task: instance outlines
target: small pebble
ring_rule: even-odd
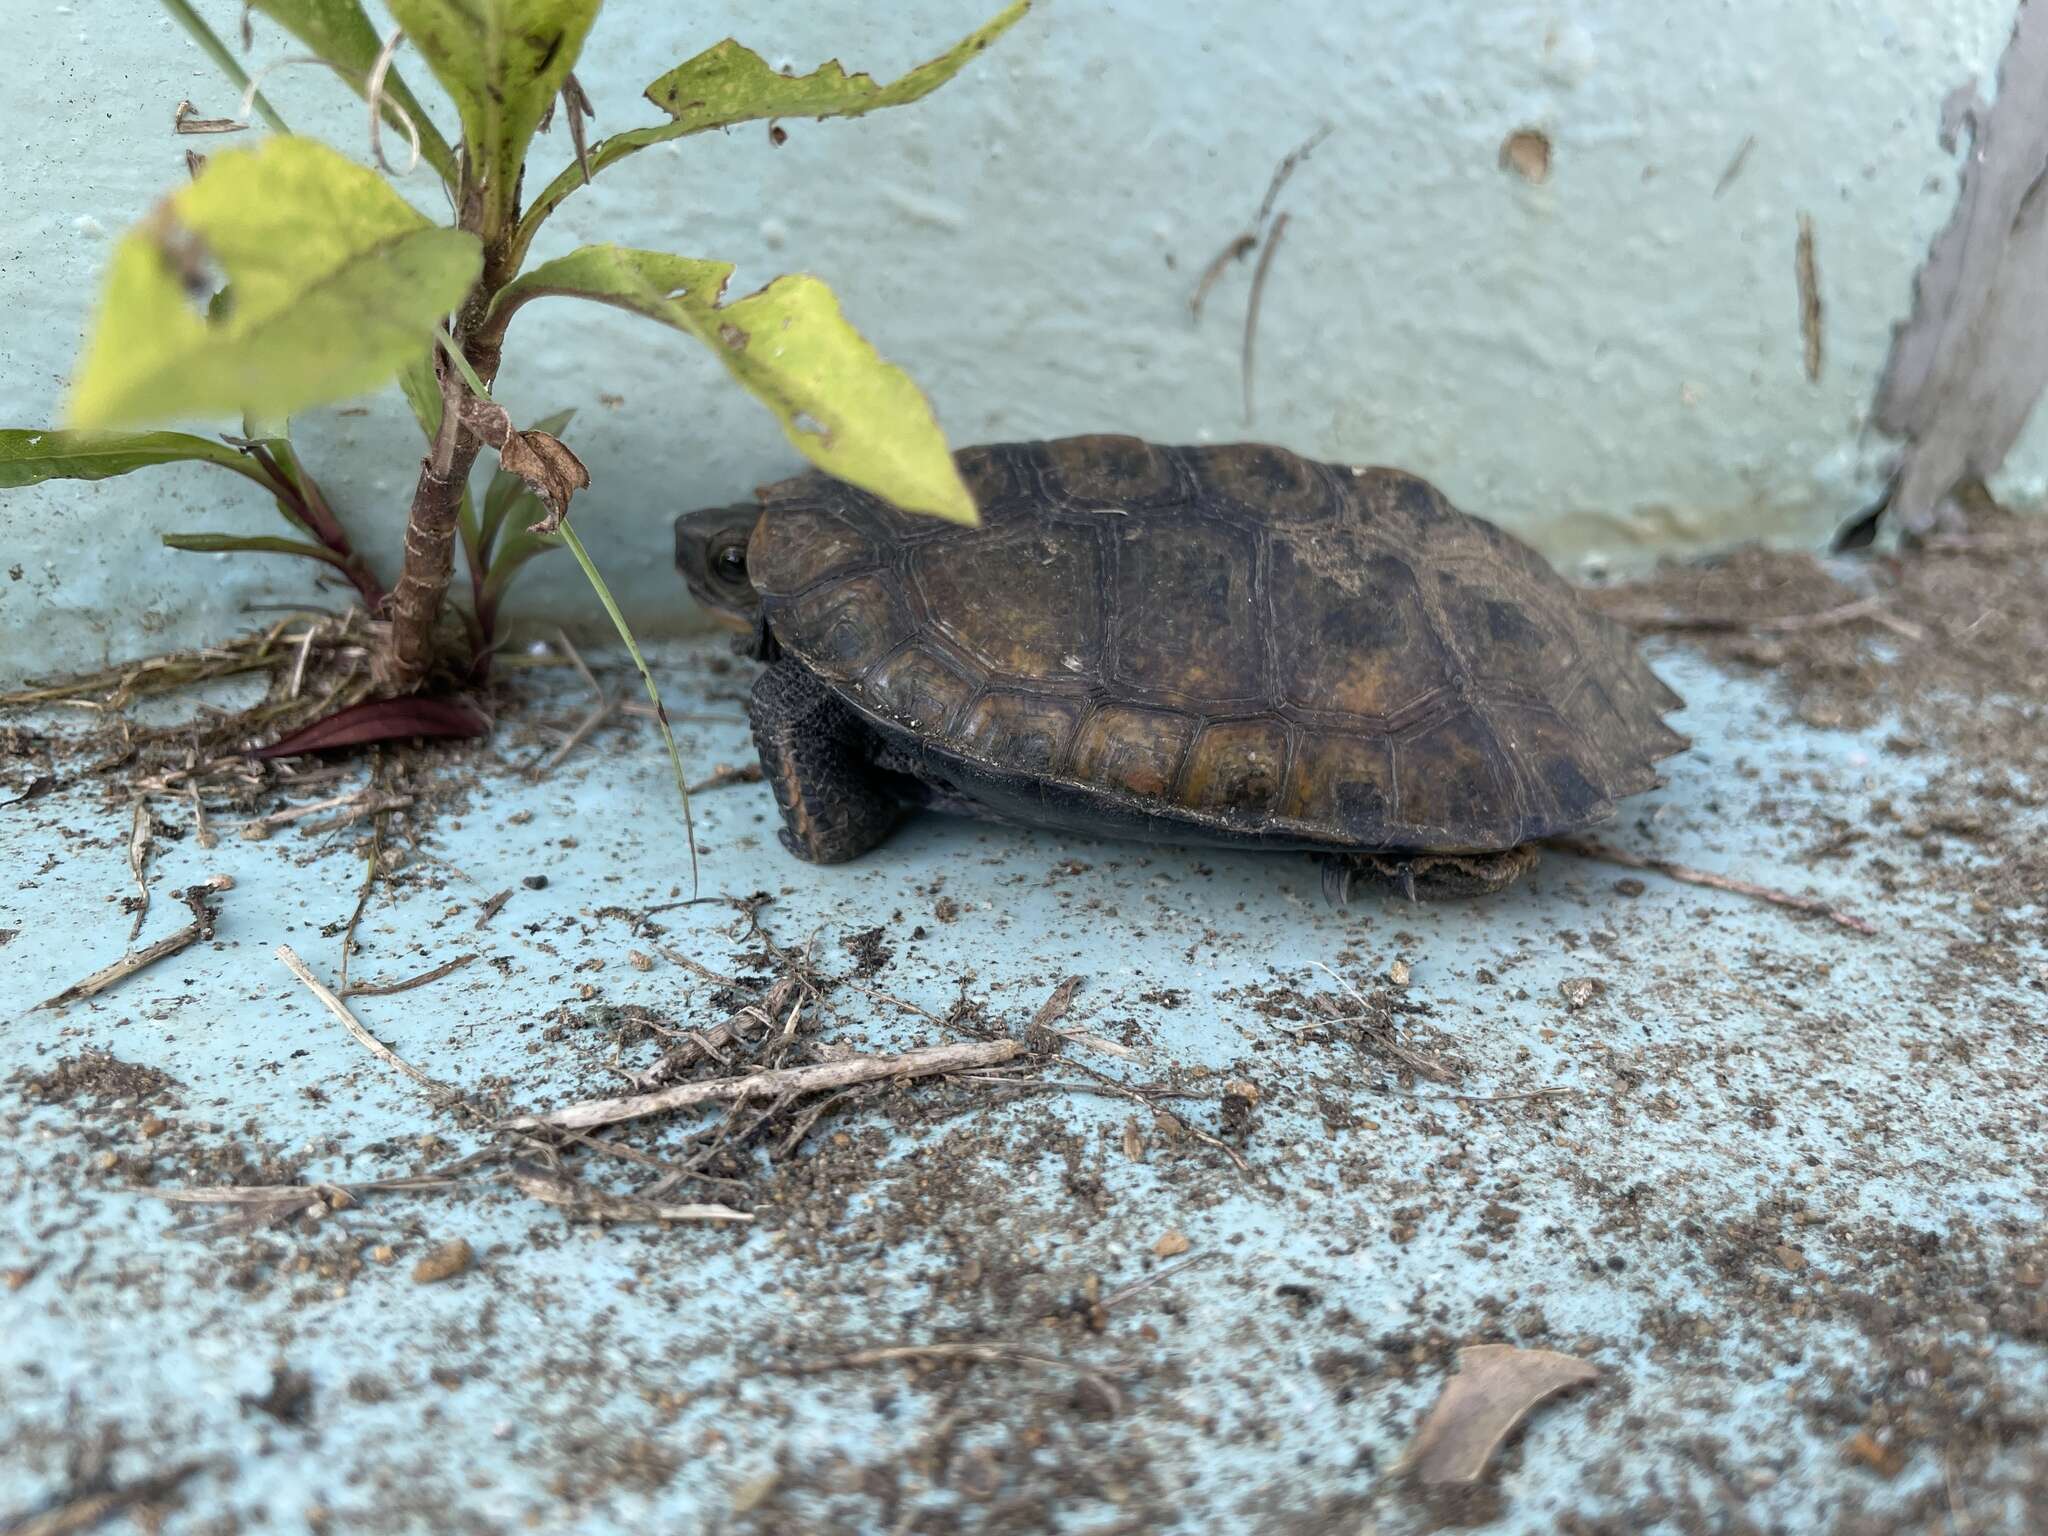
[[[154,1114],[148,1114],[140,1121],[137,1128],[140,1135],[146,1138],[153,1138],[161,1134],[168,1128],[169,1122]]]
[[[1780,1244],[1773,1249],[1774,1255],[1782,1266],[1789,1271],[1800,1272],[1807,1266],[1807,1259],[1800,1250],[1789,1245]]]
[[[394,1262],[396,1256],[393,1248],[387,1244],[379,1244],[370,1249],[368,1256],[372,1261],[381,1265],[388,1265]]]
[[[1635,877],[1624,877],[1614,882],[1613,888],[1616,893],[1625,897],[1633,898],[1642,896],[1647,888],[1645,882]]]
[[[436,1248],[419,1260],[412,1272],[414,1282],[420,1284],[436,1283],[456,1277],[466,1272],[472,1265],[474,1256],[471,1246],[466,1239],[455,1239]]]
[[[629,951],[627,958],[629,963],[635,970],[643,972],[651,971],[654,967],[654,959],[649,955],[636,949]]]
[[[1155,1254],[1161,1258],[1171,1258],[1188,1252],[1192,1246],[1190,1240],[1177,1229],[1169,1229],[1156,1243],[1154,1247]]]
[[[1412,977],[1412,965],[1404,959],[1396,959],[1389,968],[1389,978],[1393,985],[1405,988],[1410,984]]]
[[[549,882],[546,875],[535,874],[522,878],[522,885],[529,890],[541,890],[546,888]]]
[[[1559,991],[1568,1009],[1575,1011],[1586,1007],[1603,989],[1602,983],[1592,977],[1576,977],[1567,979],[1560,984]]]

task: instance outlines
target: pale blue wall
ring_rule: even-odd
[[[994,52],[926,104],[856,123],[793,123],[780,150],[756,127],[649,151],[574,199],[552,227],[552,246],[603,238],[737,260],[742,291],[786,268],[810,268],[835,283],[855,321],[926,384],[955,440],[1119,428],[1177,441],[1260,435],[1331,458],[1401,462],[1569,561],[1752,536],[1815,540],[1870,492],[1878,456],[1861,434],[1873,382],[1918,259],[1953,198],[1953,161],[1934,142],[1941,97],[1997,58],[2012,0],[1735,0],[1679,6],[1612,0],[1298,3],[1044,0]],[[112,236],[184,172],[170,117],[181,97],[223,114],[234,99],[199,53],[145,0],[7,7],[15,83],[0,98],[0,424],[52,420]],[[594,473],[579,523],[644,625],[684,615],[667,563],[667,520],[679,507],[736,498],[795,462],[770,422],[682,340],[620,315],[558,303],[521,318],[499,393],[523,416],[578,405],[574,442]],[[242,604],[307,593],[296,567],[156,552],[164,529],[268,529],[273,515],[234,477],[188,469],[0,496],[0,611],[16,672],[219,636]],[[836,52],[856,67],[900,71],[978,22],[994,0],[679,6],[612,0],[580,68],[607,132],[655,118],[638,90],[665,68],[728,32],[803,69]],[[418,444],[394,395],[303,426],[310,455],[388,572]],[[1249,269],[1232,269],[1198,328],[1185,305],[1196,275],[1256,205],[1276,158],[1325,122],[1334,130],[1284,196],[1293,219],[1264,300],[1256,424],[1241,417],[1236,355]],[[362,149],[359,109],[331,77],[290,69],[270,82],[293,125]],[[1802,208],[1816,223],[1828,362],[1818,386],[1802,373],[1792,247]],[[1556,145],[1550,181],[1531,187],[1495,163],[1503,136],[1540,126]],[[592,610],[566,562],[524,589],[528,606],[575,622]],[[1716,181],[1752,135],[1744,172],[1717,198]],[[2017,467],[2031,489],[2048,461],[2036,442]],[[239,3],[201,0],[202,11],[231,31]],[[289,51],[259,22],[258,61]],[[568,152],[560,135],[539,154],[550,173]]]

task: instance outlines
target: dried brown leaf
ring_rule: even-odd
[[[588,471],[572,450],[549,433],[535,429],[509,434],[500,449],[500,466],[527,483],[548,507],[548,514],[526,530],[534,535],[552,535],[558,531],[575,492],[590,485]]]
[[[1582,1359],[1548,1350],[1526,1350],[1506,1345],[1478,1345],[1459,1350],[1458,1373],[1446,1382],[1441,1394],[1421,1424],[1405,1458],[1405,1465],[1425,1484],[1471,1484],[1480,1479],[1498,1448],[1537,1405],[1557,1392],[1597,1379],[1597,1369]]]

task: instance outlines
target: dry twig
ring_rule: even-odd
[[[341,999],[322,983],[289,945],[280,945],[275,952],[277,957],[366,1050],[443,1101],[464,1102],[459,1090],[435,1079],[413,1066],[376,1038],[359,1022]]]
[[[753,1222],[754,1216],[721,1204],[666,1204],[648,1198],[615,1196],[562,1177],[550,1175],[531,1168],[518,1167],[507,1172],[508,1181],[530,1197],[562,1209],[572,1219],[618,1223],[647,1222]]]
[[[344,998],[358,996],[382,996],[398,994],[436,981],[473,962],[478,957],[473,953],[464,953],[427,971],[402,980],[384,983],[374,982],[345,985],[340,988],[337,995]]]
[[[1011,1060],[1025,1052],[1025,1045],[1014,1039],[920,1048],[894,1056],[858,1057],[803,1067],[771,1070],[744,1076],[687,1083],[644,1094],[585,1102],[545,1113],[514,1116],[498,1123],[505,1129],[583,1129],[716,1102],[732,1102],[837,1089],[855,1084],[895,1078],[909,1078],[987,1067]]]
[[[1284,212],[1278,215],[1266,240],[1255,269],[1246,311],[1241,346],[1241,378],[1244,418],[1248,425],[1254,417],[1253,384],[1256,335],[1265,287],[1271,265],[1289,221],[1289,215]]]
[[[130,945],[138,937],[150,906],[150,891],[146,874],[146,866],[153,845],[155,823],[145,797],[137,797],[134,803],[131,833],[128,849],[129,866],[138,889],[137,907],[129,938]]]
[[[1925,630],[1886,611],[1883,595],[1872,595],[1827,610],[1769,618],[1726,617],[1667,613],[1632,613],[1625,611],[1608,611],[1608,617],[1639,631],[1772,634],[1805,632],[1863,621],[1872,622],[1914,641],[1925,639]]]
[[[1868,937],[1879,932],[1873,923],[1815,897],[1805,897],[1731,877],[1704,871],[1668,860],[1632,853],[1588,839],[1555,839],[1549,845],[1560,851],[1587,859],[1656,873],[1680,882],[1741,895],[1789,909],[1823,917]]]
[[[30,1012],[61,1006],[96,995],[153,964],[178,953],[200,940],[212,937],[219,913],[205,902],[204,895],[232,888],[231,877],[217,876],[180,894],[196,915],[192,923],[152,945],[126,955],[33,1007]]]

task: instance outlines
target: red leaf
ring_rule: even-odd
[[[460,700],[415,697],[365,701],[339,711],[253,752],[256,757],[266,759],[416,738],[465,739],[480,737],[488,730],[488,721]]]

